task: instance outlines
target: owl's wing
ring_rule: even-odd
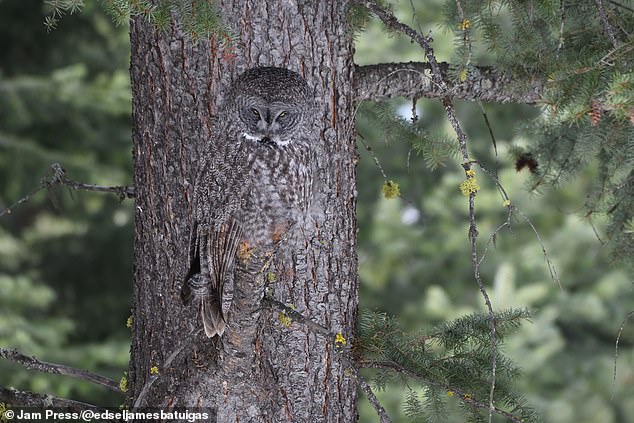
[[[226,324],[222,309],[224,284],[231,275],[242,234],[242,228],[234,217],[241,204],[243,193],[247,185],[242,180],[245,174],[244,152],[239,144],[231,144],[228,151],[204,154],[194,189],[192,220],[189,241],[189,268],[181,292],[181,298],[184,304],[192,303],[199,311],[207,336],[222,335]]]
[[[222,308],[222,301],[224,293],[224,284],[233,268],[242,233],[241,226],[232,218],[211,230],[201,230],[197,227],[190,266],[186,281],[181,292],[181,298],[184,304],[193,303],[198,309],[207,336],[212,337],[216,335],[221,336],[225,329],[226,323]]]

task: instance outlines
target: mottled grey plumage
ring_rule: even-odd
[[[315,116],[312,94],[306,83],[298,74],[283,68],[262,67],[248,70],[238,77],[230,89],[218,117],[218,128],[215,142],[203,159],[194,190],[194,206],[190,240],[190,265],[181,294],[184,304],[192,303],[199,311],[207,336],[222,335],[225,329],[224,285],[232,280],[237,252],[241,244],[250,249],[269,245],[280,239],[290,227],[304,224],[312,196],[314,173],[314,144],[320,139],[315,127]]]

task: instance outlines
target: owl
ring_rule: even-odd
[[[307,84],[301,76],[287,69],[274,67],[259,67],[248,70],[239,76],[231,87],[219,112],[215,139],[202,161],[194,189],[192,221],[190,234],[189,267],[181,292],[181,299],[185,305],[191,304],[197,309],[207,337],[222,336],[226,326],[225,285],[232,280],[239,251],[261,248],[272,245],[281,240],[286,232],[295,226],[305,224],[313,193],[315,146],[320,137],[316,127],[313,96]]]

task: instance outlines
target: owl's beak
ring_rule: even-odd
[[[263,137],[258,141],[262,144],[266,146],[273,147],[277,147],[277,143],[273,141],[270,137],[266,136],[264,137]]]

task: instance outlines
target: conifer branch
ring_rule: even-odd
[[[466,403],[477,408],[486,409],[490,409],[490,405],[475,398],[470,394],[454,387],[449,387],[426,379],[422,376],[404,367],[397,363],[385,361],[362,361],[358,363],[361,368],[365,368],[384,369],[394,371],[402,375],[419,381],[427,385],[435,387],[446,391],[449,396],[455,396]],[[522,418],[497,407],[493,406],[492,410],[494,413],[507,418],[515,423],[519,423],[523,422]]]
[[[618,48],[618,43],[615,35],[614,30],[608,19],[605,9],[603,5],[602,0],[595,0],[595,4],[596,4],[599,15],[605,30],[608,36],[614,47],[614,48]]]
[[[625,10],[632,12],[634,12],[634,8],[629,7],[619,2],[613,0],[609,0],[609,3],[613,5],[624,9]]]
[[[430,63],[414,62],[405,63],[386,63],[360,66],[356,65],[354,85],[354,89],[357,102],[363,100],[378,101],[399,96],[411,98],[441,98],[448,94],[432,81],[431,68]],[[511,75],[489,66],[471,66],[464,82],[454,81],[449,89],[449,94],[454,98],[465,101],[483,101],[499,103],[515,103],[534,104],[540,101],[544,85],[539,81],[535,80],[527,91],[520,91]],[[451,65],[445,62],[440,62],[438,67],[444,80],[449,80]]]
[[[26,195],[0,212],[0,217],[11,214],[15,208],[31,200],[33,196],[44,189],[48,190],[55,186],[65,186],[72,190],[80,191],[109,192],[117,194],[120,199],[135,198],[135,191],[134,187],[128,186],[103,186],[99,185],[83,183],[67,178],[65,171],[59,163],[53,163],[49,168],[48,174],[41,179],[40,186],[36,188]]]
[[[12,407],[31,407],[41,409],[53,407],[58,408],[62,408],[66,411],[85,411],[104,412],[106,410],[98,406],[87,403],[53,396],[46,394],[41,394],[28,391],[23,391],[0,386],[0,401],[4,402]]]
[[[0,358],[17,363],[28,369],[46,373],[64,375],[80,380],[88,381],[105,387],[115,392],[122,393],[118,383],[108,378],[83,369],[80,369],[64,365],[42,361],[32,356],[25,355],[14,349],[11,350],[0,347]]]
[[[426,36],[401,22],[390,12],[382,8],[373,0],[356,0],[356,2],[369,10],[381,20],[386,26],[395,31],[406,35],[421,46],[431,69],[432,80],[440,92],[440,98],[449,121],[457,136],[463,161],[462,165],[468,180],[473,177],[474,173],[471,169],[472,164],[468,152],[466,134],[462,128],[456,114],[455,108],[452,101],[452,95],[440,68],[431,45],[433,41],[431,36]],[[491,423],[494,410],[494,395],[496,384],[497,356],[497,322],[490,299],[480,275],[480,265],[477,252],[477,241],[478,233],[475,218],[475,197],[478,190],[474,189],[469,194],[469,237],[471,245],[471,258],[474,275],[488,310],[491,333],[491,347],[492,351],[491,366],[491,383],[488,408],[489,412],[488,421]]]

